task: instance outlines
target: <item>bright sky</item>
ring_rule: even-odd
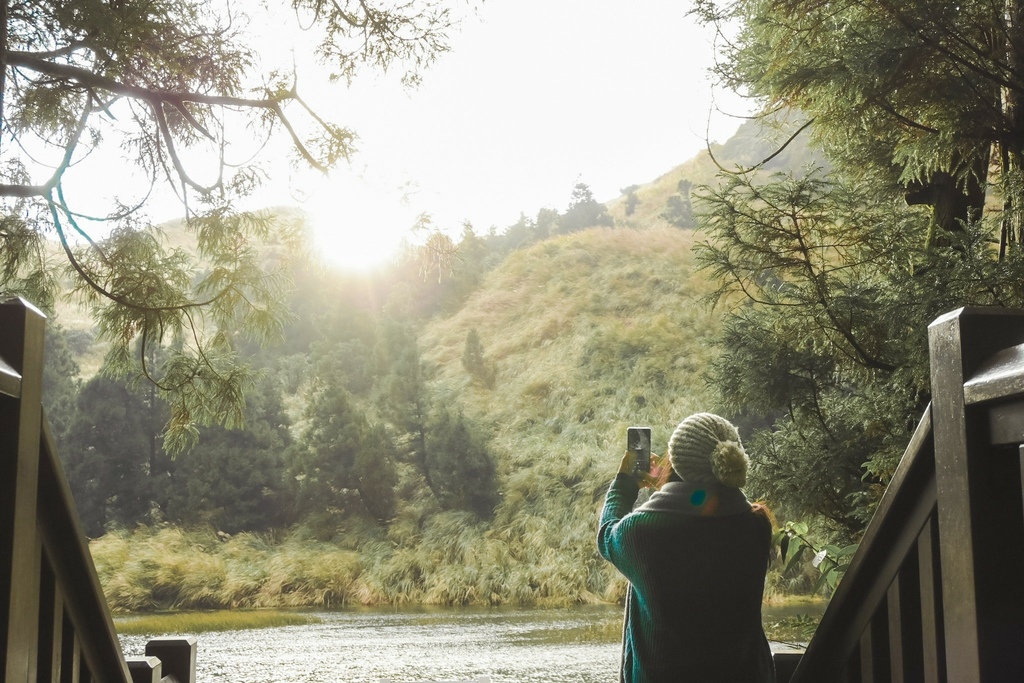
[[[363,75],[351,86],[332,84],[292,52],[296,40],[310,42],[310,35],[280,27],[291,15],[270,22],[269,38],[259,41],[261,54],[273,65],[298,63],[299,91],[325,117],[358,133],[358,155],[327,178],[312,174],[290,179],[286,163],[273,161],[271,183],[253,199],[252,208],[289,204],[299,205],[312,216],[321,254],[350,269],[377,264],[391,255],[422,213],[430,214],[434,224],[456,237],[467,220],[481,234],[516,223],[521,212],[532,218],[544,206],[564,211],[576,182],[587,183],[599,201],[613,200],[624,186],[647,183],[689,159],[704,147],[706,138],[723,143],[738,126],[747,104],[731,93],[713,89],[707,72],[712,62],[712,32],[686,15],[689,2],[664,0],[477,0],[476,11],[466,17],[449,53],[422,74],[423,84],[411,91],[400,85],[400,73]],[[72,170],[85,181],[68,189],[70,195],[104,204],[101,195],[126,192],[133,178],[131,166],[112,158],[98,173],[94,162]],[[155,194],[146,208],[156,223],[182,216],[182,208],[173,198]],[[257,15],[261,0],[233,0]],[[118,146],[106,144],[95,155],[119,156]],[[199,162],[188,169],[198,175],[217,164]],[[247,142],[241,129],[232,139]]]
[[[303,207],[313,215],[325,255],[346,267],[372,263],[393,250],[422,212],[432,215],[435,224],[456,234],[467,219],[479,233],[508,227],[523,213],[532,218],[542,206],[565,210],[575,182],[587,182],[599,202],[615,198],[626,185],[648,183],[703,149],[706,135],[722,143],[741,122],[714,109],[741,114],[745,105],[734,94],[713,90],[707,72],[712,60],[712,32],[686,15],[689,3],[665,0],[486,0],[452,40],[452,50],[423,74],[423,84],[412,92],[401,88],[396,75],[364,77],[347,90],[341,85],[317,93],[315,99],[330,117],[357,131],[359,152],[349,167],[336,170],[328,181],[322,181]]]

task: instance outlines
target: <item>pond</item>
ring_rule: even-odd
[[[193,634],[198,639],[197,683],[226,680],[248,683],[376,683],[380,681],[450,681],[488,677],[492,683],[520,683],[528,681],[551,683],[605,683],[616,680],[620,648],[621,608],[607,605],[560,609],[438,609],[400,610],[368,609],[309,613],[320,623],[270,628]],[[141,656],[151,635],[121,636],[125,656]]]

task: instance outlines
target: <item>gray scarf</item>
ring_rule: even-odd
[[[636,511],[668,512],[696,516],[721,516],[739,514],[750,510],[751,506],[740,489],[720,484],[698,484],[682,481],[669,481],[651,495],[647,501],[638,507]]]

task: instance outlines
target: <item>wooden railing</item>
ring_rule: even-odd
[[[148,682],[166,680],[195,683],[195,638],[156,639],[147,645],[146,656],[125,661],[55,447],[41,408],[45,316],[25,301],[18,299],[0,304],[0,670],[6,683]]]
[[[793,683],[828,681],[909,681],[962,683],[1024,681],[1024,445],[1024,311],[968,307],[939,318],[929,327],[932,399],[850,565],[791,679]]]
[[[999,309],[961,309],[936,320],[929,328],[933,404],[927,409],[844,577],[790,680],[796,683],[828,681],[964,683],[1024,680],[1024,369],[1024,312]],[[114,683],[172,681],[195,683],[196,640],[190,638],[155,639],[147,647],[146,656],[125,661],[41,407],[44,316],[23,300],[0,303],[0,669],[6,682]]]

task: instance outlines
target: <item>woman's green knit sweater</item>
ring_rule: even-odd
[[[621,680],[627,683],[769,683],[775,680],[770,649],[761,624],[761,603],[770,550],[771,523],[764,511],[753,510],[739,490],[721,487],[701,488],[673,481],[658,493],[659,505],[654,499],[631,513],[639,488],[633,478],[620,473],[610,485],[601,517],[598,538],[598,551],[630,581],[625,618]]]

